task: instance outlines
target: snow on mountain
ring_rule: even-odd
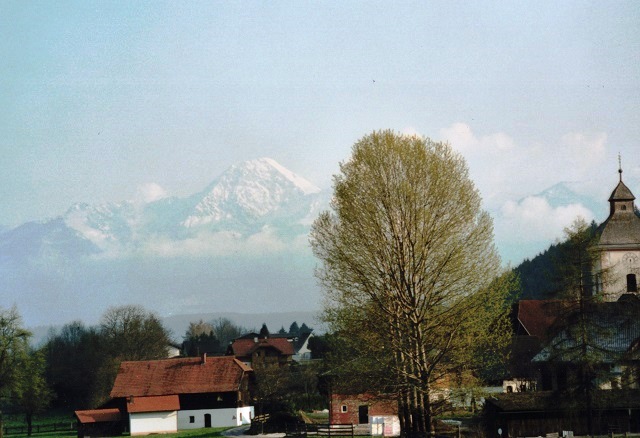
[[[0,302],[16,304],[28,324],[60,323],[74,319],[95,320],[110,306],[125,304],[141,304],[161,314],[203,311],[238,311],[242,312],[312,310],[317,309],[318,289],[312,273],[315,263],[306,239],[311,221],[326,204],[327,197],[317,187],[270,159],[260,159],[234,165],[202,191],[185,198],[170,197],[114,203],[73,205],[58,218],[28,223],[0,233]],[[266,309],[265,296],[270,296],[271,307]]]
[[[148,240],[161,238],[165,246],[181,240],[199,238],[203,230],[240,238],[269,229],[281,234],[294,236],[305,233],[320,209],[325,208],[327,203],[317,187],[269,158],[262,158],[233,165],[202,191],[186,198],[169,197],[141,205],[132,201],[94,205],[79,203],[71,206],[60,219],[30,224],[31,236],[23,236],[19,239],[29,243],[26,248],[36,247],[52,231],[54,222],[56,231],[67,226],[69,235],[75,235],[90,242],[100,252],[116,254],[123,251],[144,247]],[[12,231],[8,230],[6,240],[11,240]]]
[[[106,250],[114,246],[126,245],[134,237],[134,228],[138,219],[138,215],[132,202],[123,202],[121,203],[110,203],[93,206],[85,203],[78,203],[69,208],[63,217],[64,223],[70,228],[76,231],[101,249]]]
[[[98,205],[75,204],[61,217],[40,222],[31,222],[0,233],[0,302],[17,304],[25,320],[31,324],[63,323],[72,319],[95,320],[111,305],[140,304],[161,314],[224,311],[252,312],[313,310],[318,308],[320,293],[312,272],[317,263],[306,240],[310,225],[320,212],[328,207],[331,195],[266,157],[234,165],[201,191],[185,198],[168,197],[145,203],[125,202]],[[536,195],[511,202],[511,209],[502,209],[496,216],[497,239],[502,252],[513,251],[504,258],[516,262],[543,249],[550,241],[540,238],[536,227],[557,230],[558,236],[568,223],[563,220],[580,209],[593,211],[598,218],[609,211],[605,199],[583,195],[574,183],[560,183]],[[527,242],[522,235],[539,236]],[[517,235],[508,234],[515,228]]]
[[[263,158],[249,161],[233,166],[217,179],[199,195],[203,198],[195,205],[192,213],[181,224],[189,228],[208,224],[232,221],[247,222],[272,214],[277,214],[279,210],[287,211],[305,202],[305,197],[319,193],[319,189],[303,178],[286,169],[270,158]]]

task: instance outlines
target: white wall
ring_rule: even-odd
[[[178,415],[176,411],[171,412],[131,413],[130,415],[130,435],[143,435],[151,433],[175,433],[178,429]]]
[[[394,415],[390,416],[369,416],[370,430],[370,434],[373,436],[399,436],[401,432],[400,428],[400,424],[398,416]]]
[[[601,257],[601,264],[600,268],[604,271],[603,286],[606,301],[616,301],[622,294],[626,293],[627,281],[626,274],[636,274],[636,281],[640,281],[640,251],[630,249],[628,250],[616,250],[604,251]]]
[[[205,428],[205,414],[211,414],[211,427],[233,427],[251,423],[251,419],[254,415],[254,408],[252,406],[237,408],[215,409],[189,410],[178,411],[177,426],[179,430]],[[194,421],[192,424],[189,417],[193,417]]]

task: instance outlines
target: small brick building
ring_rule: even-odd
[[[400,431],[399,424],[397,402],[395,398],[383,395],[373,394],[338,394],[332,393],[330,397],[330,416],[329,420],[331,424],[355,424],[363,433],[365,429],[370,434],[375,435],[394,436],[399,435]]]

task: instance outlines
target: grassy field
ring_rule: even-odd
[[[35,417],[33,423],[33,432],[32,437],[47,437],[70,438],[76,438],[78,433],[74,430],[69,430],[76,422],[73,413],[64,411],[52,411]],[[27,437],[26,430],[26,425],[23,415],[5,414],[2,417],[3,426],[9,428],[9,433],[4,435],[6,438],[22,438]],[[228,428],[203,428],[171,434],[163,434],[162,437],[181,437],[200,438],[221,436],[222,431]],[[66,430],[37,433],[37,425],[45,427],[55,423],[60,425],[58,427]],[[22,429],[22,433],[18,428]]]
[[[161,437],[173,437],[180,438],[184,437],[195,438],[216,437],[221,436],[222,431],[226,430],[226,428],[209,428],[205,429],[198,429],[171,434],[162,434]],[[76,438],[77,436],[76,431],[68,431],[62,432],[34,433],[31,437],[47,437],[70,438]],[[8,438],[27,438],[26,432],[25,434],[14,434],[4,435]]]

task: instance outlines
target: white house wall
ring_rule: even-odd
[[[234,427],[252,423],[250,422],[254,415],[254,409],[252,405],[247,407],[219,409],[183,410],[178,412],[177,425],[179,430],[205,428],[205,414],[211,414],[211,427]],[[193,422],[190,421],[193,416]]]
[[[178,429],[178,415],[176,411],[171,412],[161,412],[139,413],[134,413],[130,414],[130,435],[144,435],[152,433],[175,433]]]

